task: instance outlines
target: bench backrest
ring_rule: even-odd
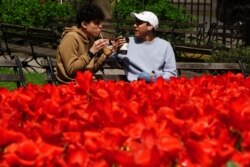
[[[185,73],[187,73],[189,78],[190,77],[200,75],[205,74],[203,73],[212,74],[218,74],[227,72],[231,71],[232,72],[239,72],[243,74],[245,76],[247,76],[247,72],[245,68],[245,65],[240,61],[237,63],[218,63],[198,62],[177,62],[176,65],[178,76],[186,75],[187,76]],[[99,79],[104,79],[119,80],[120,78],[124,79],[125,73],[120,71],[122,68],[121,64],[113,59],[110,59],[103,67],[103,74],[98,74],[97,77]]]
[[[244,64],[239,61],[239,63],[217,63],[195,62],[177,62],[176,65],[178,73],[179,76],[183,75],[183,70],[186,71],[195,71],[195,73],[191,73],[191,77],[196,75],[200,75],[204,73],[204,71],[207,73],[214,74],[210,72],[212,71],[221,72],[226,72],[230,71],[235,72],[239,72],[243,73],[243,76],[247,74],[245,70]],[[96,73],[95,76],[96,79],[112,80],[116,81],[121,80],[125,80],[126,82],[126,77],[122,67],[121,64],[113,59],[106,59],[108,60],[99,73]],[[46,70],[47,77],[46,79],[48,83],[57,84],[58,84],[56,77],[56,69],[55,71],[56,64],[56,60],[49,57],[47,57],[43,62],[43,66]]]
[[[47,29],[35,28],[27,27],[27,31],[28,37],[30,41],[30,45],[33,57],[35,58],[40,56],[41,57],[47,57],[45,56],[55,57],[56,55],[56,49],[59,44],[60,34],[59,35],[57,31]]]
[[[30,42],[32,46],[38,46],[51,48],[56,49],[60,41],[59,42],[60,35],[57,31],[47,29],[35,28],[27,27],[27,31]]]
[[[59,34],[52,30],[37,28],[28,27],[17,25],[2,23],[0,25],[5,47],[3,51],[9,53],[7,54],[11,56],[14,52],[23,53],[27,56],[22,60],[23,67],[27,69],[31,68],[32,70],[36,71],[34,67],[34,66],[39,67],[41,67],[41,63],[36,59],[39,57],[47,57],[45,56],[55,57],[56,55],[56,50],[57,46],[59,43]],[[33,59],[36,63],[35,65],[29,62],[32,62]]]
[[[0,26],[4,42],[5,46],[5,50],[10,56],[12,51],[13,52],[18,51],[14,48],[15,49],[11,49],[11,45],[20,45],[24,46],[22,48],[23,50],[25,45],[26,46],[28,51],[29,40],[27,34],[27,28],[24,26],[9,24],[5,23],[1,23]]]

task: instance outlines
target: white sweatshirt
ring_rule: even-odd
[[[162,76],[164,79],[168,79],[173,76],[175,77],[177,76],[176,63],[175,56],[171,44],[167,41],[158,37],[156,37],[153,41],[147,42],[148,41],[141,42],[136,39],[137,38],[131,37],[129,39],[128,50],[127,55],[118,54],[117,56],[120,60],[121,59],[124,64],[124,68],[126,76],[129,81],[137,80],[140,73],[143,72],[151,73],[155,73],[157,77],[158,77]]]

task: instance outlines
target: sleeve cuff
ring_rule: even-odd
[[[88,56],[92,59],[95,55],[90,51],[88,51]]]

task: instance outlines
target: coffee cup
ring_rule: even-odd
[[[109,56],[112,52],[112,45],[108,45],[103,48],[103,53],[107,56]]]

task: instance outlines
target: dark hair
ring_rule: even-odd
[[[92,4],[86,4],[80,8],[79,9],[76,16],[76,23],[78,27],[81,27],[81,23],[84,21],[88,22],[93,21],[103,21],[105,17],[104,18],[104,14],[102,10],[99,6]]]

